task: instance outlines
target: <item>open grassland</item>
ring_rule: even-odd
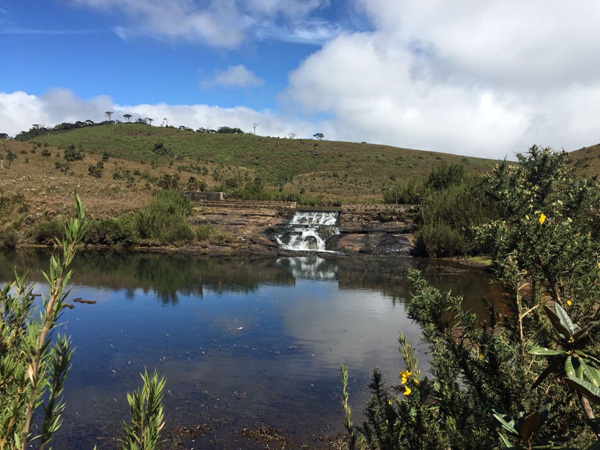
[[[0,153],[6,154],[9,150],[18,157],[9,164],[5,159],[0,170],[0,197],[22,196],[30,221],[35,221],[46,216],[52,216],[72,213],[73,193],[78,192],[87,210],[95,217],[115,217],[123,213],[133,212],[144,208],[149,202],[158,186],[158,181],[165,175],[176,175],[177,171],[167,165],[153,167],[149,164],[110,157],[103,164],[102,175],[98,178],[90,175],[89,167],[97,165],[103,159],[99,155],[85,152],[82,160],[68,162],[68,168],[64,166],[67,162],[64,158],[64,151],[53,147],[46,147],[26,142],[10,141],[0,141]],[[243,176],[240,171],[231,170],[223,172],[228,176]],[[180,175],[180,182],[183,187],[190,176]]]
[[[142,124],[116,124],[95,126],[38,136],[32,141],[63,149],[73,145],[91,155],[101,156],[105,151],[113,157],[134,162],[151,164],[156,167],[169,167],[190,173],[210,185],[228,182],[233,183],[230,172],[240,172],[239,182],[249,181],[258,176],[270,187],[314,197],[319,197],[327,201],[352,202],[380,202],[382,190],[396,183],[426,177],[433,168],[444,162],[464,165],[471,173],[482,173],[493,167],[495,161],[433,152],[412,150],[372,144],[264,137],[246,134],[208,134],[172,128],[154,127]]]

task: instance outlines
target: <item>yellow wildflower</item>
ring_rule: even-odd
[[[570,306],[568,307],[572,306],[572,302],[571,300],[567,300],[566,304],[568,305],[566,306]]]
[[[388,400],[388,404],[391,405],[392,405],[392,401],[390,400]]]
[[[545,222],[547,217],[545,217],[547,216],[543,213],[542,212],[539,218],[539,222],[541,226],[544,222]]]
[[[529,215],[527,215],[525,216],[526,220],[529,220],[529,218],[530,220]]]
[[[403,370],[399,372],[398,373],[398,378],[409,378],[413,375],[407,370]]]
[[[415,385],[419,385],[419,381],[416,377],[415,379],[414,377],[413,382]]]
[[[405,390],[403,394],[405,396],[409,396],[411,393],[411,389],[407,386],[405,386]]]

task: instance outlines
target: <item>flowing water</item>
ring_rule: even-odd
[[[443,262],[429,262],[411,258],[397,259],[324,259],[318,256],[266,259],[225,259],[170,255],[82,253],[76,257],[71,297],[95,300],[96,304],[76,304],[74,309],[63,312],[61,330],[69,334],[76,349],[66,386],[64,423],[56,438],[54,448],[115,448],[114,436],[120,436],[120,422],[129,416],[125,393],[140,386],[139,372],[157,370],[167,378],[165,397],[166,431],[171,447],[178,441],[185,448],[261,448],[240,433],[244,428],[262,425],[281,430],[295,442],[315,446],[314,436],[343,433],[343,416],[340,408],[341,386],[339,365],[343,360],[350,373],[350,402],[358,421],[368,395],[369,375],[374,367],[380,367],[388,384],[397,381],[397,371],[405,368],[396,347],[399,330],[418,343],[421,330],[405,315],[404,300],[409,296],[408,269],[419,268],[437,286],[465,296],[465,308],[482,311],[481,297],[498,298],[498,290],[491,286],[488,273]],[[14,266],[20,271],[30,267],[30,278],[39,283],[36,292],[46,292],[40,270],[47,267],[48,253],[20,251],[0,254],[0,282],[11,280]],[[191,429],[200,426],[206,432],[200,436],[181,436],[182,426]],[[427,358],[423,344],[418,344],[420,359],[426,365]]]
[[[297,211],[290,221],[276,237],[281,249],[297,251],[316,251],[323,252],[327,251],[326,243],[329,238],[340,233],[338,225],[339,221],[339,212],[335,211]]]

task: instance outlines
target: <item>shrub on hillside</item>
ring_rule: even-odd
[[[191,211],[191,206],[189,201],[176,191],[170,190],[163,190],[157,192],[155,196],[147,207],[136,216],[139,233],[142,238],[156,240],[162,244],[168,244],[176,242],[184,242],[194,240],[194,233],[188,223],[187,218]]]
[[[93,176],[95,178],[101,178],[103,173],[104,166],[102,162],[100,161],[95,165],[90,165],[88,169],[89,175]]]
[[[57,161],[55,163],[55,167],[59,172],[64,173],[68,173],[70,169],[70,165],[69,162],[65,162]]]
[[[58,218],[52,218],[54,219],[41,221],[36,224],[31,233],[34,240],[37,244],[46,245],[54,245],[57,238],[64,239],[64,225]]]
[[[166,190],[178,190],[179,188],[180,176],[180,172],[176,172],[172,174],[162,173],[157,183],[160,188]]]
[[[19,241],[19,237],[17,231],[12,228],[8,228],[7,230],[0,232],[0,248],[15,248]]]
[[[84,156],[83,152],[79,149],[76,149],[74,145],[72,145],[64,151],[64,159],[68,162],[72,162],[78,160],[82,160]]]
[[[139,241],[139,234],[136,219],[128,215],[123,215],[115,219],[97,219],[89,221],[88,229],[84,241],[86,244],[124,247],[130,247],[136,245]]]

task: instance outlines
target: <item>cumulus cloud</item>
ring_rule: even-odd
[[[216,129],[222,126],[238,127],[246,131],[252,130],[253,123],[259,123],[257,134],[283,137],[295,132],[299,137],[310,137],[315,131],[315,124],[295,118],[280,116],[268,110],[258,111],[245,107],[224,108],[206,105],[174,105],[164,104],[118,105],[108,96],[99,96],[89,99],[81,99],[70,90],[55,89],[40,97],[19,91],[11,93],[0,92],[0,132],[14,136],[18,132],[30,129],[34,123],[50,127],[62,122],[74,122],[80,120],[92,120],[96,122],[106,120],[104,113],[113,110],[113,120],[123,120],[123,114],[131,114],[134,119],[151,117],[157,125],[167,118],[170,125],[178,126],[182,125],[196,129],[202,127]],[[318,124],[322,130],[328,131],[326,124]]]
[[[217,73],[214,79],[206,80],[202,82],[203,87],[208,87],[216,85],[228,87],[251,87],[264,85],[265,81],[246,68],[242,65],[235,66],[230,66],[225,70]]]
[[[356,0],[371,20],[375,30],[367,32],[342,33],[306,59],[289,77],[289,86],[282,98],[301,105],[307,112],[332,114],[336,134],[346,139],[372,141],[404,146],[483,156],[502,157],[536,143],[571,149],[597,142],[600,118],[595,112],[600,91],[600,62],[591,43],[600,41],[600,28],[592,25],[600,20],[600,6],[579,0],[567,3],[557,0],[535,0],[524,2],[517,0],[471,2],[440,0],[409,1],[387,0]]]
[[[192,42],[201,42],[212,46],[226,48],[235,48],[242,44],[250,32],[255,33],[262,28],[263,24],[277,18],[296,21],[301,20],[314,10],[328,5],[328,0],[212,0],[206,1],[182,0],[70,0],[73,4],[92,8],[110,13],[124,13],[130,23],[116,25],[115,32],[123,39],[136,35],[147,35],[162,39],[180,39]]]

